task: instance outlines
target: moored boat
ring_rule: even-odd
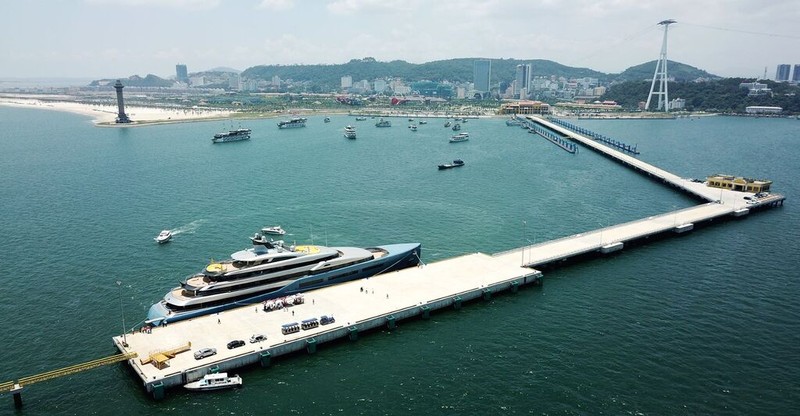
[[[453,125],[452,128],[453,131],[458,131],[462,128],[461,127],[459,123],[457,123]]]
[[[459,159],[455,159],[452,163],[442,164],[438,165],[438,169],[441,170],[449,169],[451,168],[463,166],[464,164],[463,160]]]
[[[459,142],[467,141],[469,138],[469,134],[465,132],[461,133],[459,133],[455,135],[453,135],[449,141],[452,143]]]
[[[210,391],[236,387],[242,386],[242,379],[239,375],[229,376],[225,373],[211,373],[213,374],[208,374],[199,380],[185,384],[184,388],[195,391]]]
[[[382,118],[374,125],[377,127],[391,127],[391,122]]]
[[[421,244],[415,243],[384,245],[364,248],[352,247],[332,247],[313,245],[285,246],[281,241],[257,243],[250,248],[232,253],[229,260],[209,263],[201,272],[191,275],[166,294],[163,299],[151,306],[145,322],[151,325],[159,325],[223,311],[236,307],[258,303],[352,280],[360,279],[417,265],[420,260]]]
[[[355,118],[356,121],[363,121],[367,120],[367,118],[363,116],[360,116]]]
[[[344,132],[344,137],[350,139],[356,139],[356,132],[355,128],[349,125],[345,127]]]
[[[289,120],[282,121],[278,123],[279,130],[280,129],[305,127],[307,119],[302,117],[296,117]]]
[[[250,129],[242,128],[238,128],[240,129],[231,130],[227,132],[219,133],[215,134],[211,141],[214,143],[219,143],[239,141],[245,140],[249,140],[251,131]]]

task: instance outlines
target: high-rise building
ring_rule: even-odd
[[[475,60],[473,64],[474,86],[475,91],[483,93],[490,91],[491,67],[491,60]]]
[[[184,64],[177,64],[176,67],[176,77],[177,81],[189,84],[189,80],[187,66]]]
[[[238,91],[242,90],[242,88],[241,79],[239,74],[231,73],[229,74],[228,75],[228,85],[229,89]]]
[[[382,93],[386,90],[387,86],[387,84],[385,80],[381,79],[376,79],[374,82],[374,86],[373,90],[377,93]]]
[[[352,76],[346,75],[348,76],[345,76],[341,77],[341,88],[344,89],[352,87]]]
[[[776,81],[780,82],[783,81],[788,81],[790,76],[791,66],[788,64],[780,64],[777,66],[776,77]]]
[[[800,64],[795,64],[792,78],[792,81],[796,82],[800,82]]]
[[[532,75],[532,64],[521,64],[516,66],[516,78],[514,94],[521,99],[526,99],[528,91],[530,91]]]

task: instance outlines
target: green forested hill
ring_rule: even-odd
[[[710,74],[705,71],[689,65],[673,61],[668,60],[667,67],[667,73],[668,77],[677,81],[693,81],[700,78],[707,79],[720,79],[720,77]],[[627,69],[618,75],[612,75],[612,80],[617,82],[626,81],[652,80],[654,74],[657,61],[653,60]]]
[[[164,79],[152,74],[148,74],[145,78],[135,75],[126,78],[121,78],[122,82],[124,86],[145,87],[168,87],[172,85],[173,81]],[[116,79],[106,79],[102,80],[97,80],[93,81],[88,85],[94,87],[102,85],[113,85]]]
[[[341,76],[351,75],[354,81],[393,77],[401,78],[408,82],[423,80],[459,82],[473,82],[473,61],[480,58],[464,58],[436,61],[420,64],[414,64],[403,61],[379,62],[372,58],[363,59],[354,59],[345,64],[327,65],[265,65],[248,68],[242,73],[242,77],[268,80],[276,75],[282,79],[291,79],[295,81],[312,81],[319,91],[339,90]],[[568,67],[549,60],[492,59],[492,84],[497,85],[501,82],[511,82],[515,77],[516,65],[532,63],[534,75],[561,76],[569,78],[592,77],[606,81],[609,75],[589,69]]]
[[[772,90],[773,94],[753,97],[748,96],[748,89],[738,86],[743,82],[752,82],[752,79],[734,78],[727,78],[712,81],[700,82],[670,82],[668,85],[669,99],[681,98],[686,100],[686,111],[743,112],[747,106],[780,106],[787,112],[796,113],[800,112],[800,97],[798,87],[785,83],[779,83],[767,80],[759,80],[760,83],[765,83]],[[651,85],[651,81],[629,81],[613,85],[600,100],[614,100],[624,108],[632,110],[637,108],[639,101],[646,101]]]

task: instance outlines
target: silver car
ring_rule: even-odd
[[[267,339],[267,336],[262,334],[255,334],[250,337],[250,343],[254,343],[264,341]]]
[[[194,359],[199,360],[216,354],[217,352],[215,348],[202,348],[194,353]]]

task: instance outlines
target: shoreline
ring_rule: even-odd
[[[355,111],[311,109],[307,108],[276,112],[244,112],[233,110],[165,107],[161,106],[145,107],[126,104],[126,113],[132,121],[131,123],[116,123],[117,109],[116,105],[87,104],[76,101],[72,96],[4,95],[0,93],[0,106],[67,112],[91,117],[94,125],[98,127],[131,127],[192,122],[225,120],[233,118],[247,119],[279,118],[289,115],[298,116],[321,115],[319,116],[336,115],[387,117],[414,117],[430,119],[460,117],[476,119],[480,118],[503,117],[508,115],[486,114],[477,115],[473,114],[465,115],[454,113],[399,111],[395,109],[375,109]]]
[[[121,124],[116,123],[117,110],[116,105],[88,104],[79,102],[68,96],[48,97],[31,95],[0,95],[0,105],[9,107],[68,112],[74,114],[91,117],[94,125],[101,127],[129,127],[160,124],[228,119],[236,112],[231,110],[224,110],[193,108],[181,108],[157,106],[150,107],[138,106],[126,106],[126,113],[134,122]]]
[[[467,110],[462,113],[455,111],[414,111],[410,109],[395,108],[337,109],[324,109],[302,108],[264,112],[244,112],[240,110],[193,107],[178,107],[161,105],[145,106],[134,105],[126,106],[126,112],[132,123],[116,123],[117,107],[113,104],[93,104],[80,102],[72,95],[0,94],[0,106],[65,112],[90,117],[95,127],[135,127],[205,121],[216,121],[234,119],[249,120],[278,118],[287,116],[338,115],[397,118],[443,119],[457,117],[470,119],[491,118],[508,118],[509,114],[492,114],[488,111]],[[602,120],[625,119],[673,119],[718,116],[725,114],[700,112],[696,113],[663,115],[643,114],[626,112],[615,114],[554,114],[555,117]]]

